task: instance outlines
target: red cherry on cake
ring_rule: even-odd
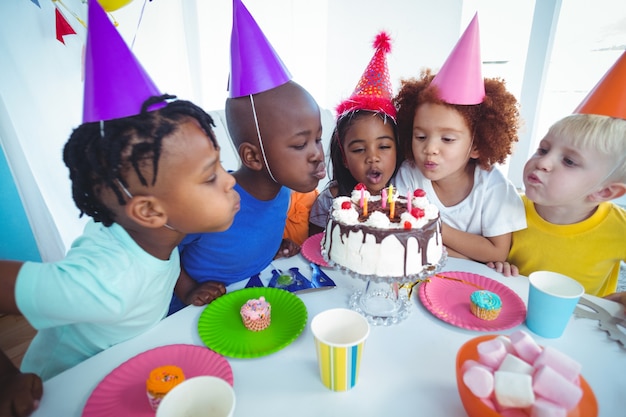
[[[351,209],[352,206],[350,202],[348,201],[344,201],[343,203],[342,201],[341,208],[344,209]]]
[[[403,226],[405,230],[409,230],[412,229],[412,226],[410,222],[409,221],[405,221],[403,225]]]
[[[362,183],[358,183],[355,187],[354,189],[357,190],[367,190],[367,189],[366,185]]]
[[[413,194],[416,197],[422,197],[426,196],[426,192],[422,189],[416,189]]]
[[[416,207],[415,207],[411,209],[411,215],[416,218],[419,219],[425,216],[425,213],[423,209]]]

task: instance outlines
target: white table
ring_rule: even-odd
[[[349,297],[355,290],[364,287],[364,282],[326,267],[324,271],[337,283],[338,288],[299,295],[308,309],[308,324],[298,339],[279,352],[255,359],[237,359],[227,358],[232,367],[237,401],[235,416],[394,416],[413,415],[436,417],[466,416],[457,392],[455,376],[455,360],[457,351],[464,342],[483,333],[457,328],[438,319],[422,306],[415,294],[412,299],[413,310],[406,320],[388,327],[373,326],[365,348],[359,380],[355,388],[347,392],[338,393],[327,390],[321,383],[318,372],[313,339],[309,326],[311,318],[325,309],[346,306]],[[156,327],[142,335],[113,347],[56,376],[44,384],[44,395],[39,409],[33,416],[60,417],[81,416],[84,405],[99,381],[120,364],[139,353],[158,346],[180,343],[203,345],[196,331],[197,320],[203,308],[191,306],[165,319]],[[626,392],[626,350],[600,330],[596,321],[572,317],[563,337],[556,339],[544,339],[534,335],[539,344],[557,347],[583,364],[582,374],[595,392],[601,417],[624,416],[624,396]],[[463,271],[476,273],[496,279],[513,289],[526,303],[528,286],[526,277],[505,278],[481,264],[449,258],[442,271]],[[305,276],[311,277],[309,264],[302,257],[274,261],[274,265],[285,270],[296,265]],[[617,315],[624,315],[617,304],[593,297],[594,301],[605,306]],[[523,325],[499,333],[508,334],[519,328],[527,330]],[[270,273],[266,271],[260,277],[267,282]],[[229,291],[243,287],[243,282],[233,286]]]

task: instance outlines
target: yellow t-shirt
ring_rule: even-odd
[[[586,293],[598,296],[603,296],[613,293],[616,289],[621,261],[626,261],[626,210],[610,202],[601,203],[596,211],[590,218],[578,223],[567,225],[557,225],[549,223],[540,217],[536,211],[533,202],[523,196],[528,227],[512,234],[512,246],[507,261],[519,268],[521,274],[528,276],[532,271],[545,270],[561,273],[575,279],[584,286]]]

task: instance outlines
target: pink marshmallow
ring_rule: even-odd
[[[531,409],[530,417],[567,417],[567,410],[560,406],[542,398],[537,398]]]
[[[517,330],[510,335],[510,339],[514,349],[519,357],[530,364],[533,364],[541,352],[541,348],[530,335],[526,332],[522,330]]]
[[[462,364],[461,371],[462,374],[470,368],[474,366],[479,366],[484,368],[491,372],[495,371],[491,368],[479,362],[472,359],[468,359]]]
[[[469,368],[463,375],[463,381],[470,391],[476,396],[480,398],[486,398],[490,396],[494,388],[494,377],[491,371],[480,365]]]
[[[496,404],[495,406],[493,399],[492,401],[492,397],[488,397],[490,398],[480,398],[480,399],[486,406],[495,411],[496,411]]]
[[[515,407],[522,408],[530,406],[534,403],[535,399],[533,388],[532,378],[530,375],[503,371],[496,371],[494,375],[494,387],[496,399],[499,405],[503,407]]]
[[[512,345],[511,341],[509,337],[504,335],[499,335],[495,338],[499,340],[504,344],[505,348],[508,353],[515,354],[515,351]]]
[[[581,388],[568,380],[549,366],[543,366],[534,374],[533,385],[533,389],[536,395],[546,399],[560,406],[564,407],[568,411],[574,408],[578,403],[582,397],[583,393]]]
[[[542,366],[546,365],[549,366],[566,378],[569,382],[576,382],[582,368],[582,365],[566,354],[552,347],[547,346],[538,357],[534,363],[534,366],[538,369]]]
[[[477,349],[480,363],[494,369],[497,369],[507,353],[504,343],[500,340],[496,338],[479,343],[477,346]]]

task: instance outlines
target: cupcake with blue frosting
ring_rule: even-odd
[[[474,291],[470,296],[470,311],[476,316],[481,319],[490,321],[496,319],[500,314],[502,307],[502,303],[500,297],[496,294],[490,291],[484,290],[480,290],[478,291]]]

